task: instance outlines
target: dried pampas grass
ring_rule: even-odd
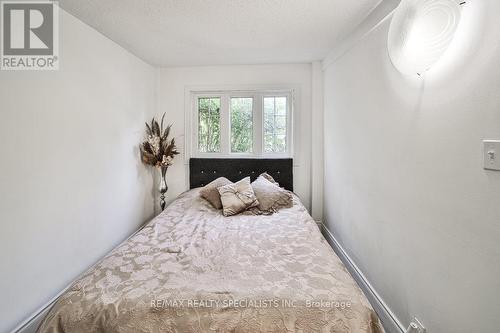
[[[166,168],[173,164],[173,158],[179,153],[176,146],[174,138],[170,139],[168,138],[171,130],[172,124],[169,125],[164,128],[164,122],[165,114],[163,114],[160,124],[155,118],[152,119],[150,124],[146,123],[146,139],[140,145],[141,158],[144,163],[159,168]]]

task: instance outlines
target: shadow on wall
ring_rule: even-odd
[[[157,183],[158,179],[154,168],[146,166],[142,161],[140,155],[140,150],[138,145],[133,147],[132,152],[133,156],[136,157],[136,164],[137,176],[143,184],[148,184],[149,182],[147,178],[151,179],[151,183],[152,185],[150,189],[145,189],[151,196],[145,196],[143,204],[144,210],[145,214],[150,206],[153,203],[153,211],[152,215],[147,218],[143,223],[143,224],[147,223],[151,219],[157,214]],[[148,202],[151,198],[155,201],[152,203]]]

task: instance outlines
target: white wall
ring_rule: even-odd
[[[414,314],[427,326],[429,332],[444,333],[497,332],[500,325],[500,250],[500,172],[486,171],[482,168],[482,139],[500,138],[500,5],[497,0],[468,1],[463,10],[463,19],[451,50],[438,66],[426,75],[425,80],[404,77],[395,70],[388,57],[386,45],[389,21],[385,22],[325,70],[325,216],[326,224],[392,310],[406,327]]]
[[[192,86],[215,87],[240,87],[271,86],[298,86],[298,91],[294,119],[295,124],[294,137],[294,189],[307,208],[311,207],[311,87],[311,64],[289,64],[285,65],[259,65],[237,66],[191,67],[162,68],[160,74],[158,101],[159,108],[158,114],[166,112],[166,121],[174,124],[172,130],[180,146],[182,154],[176,158],[174,166],[169,169],[167,174],[169,189],[167,196],[168,201],[173,200],[176,196],[189,188],[188,179],[188,167],[185,163],[185,135],[185,90]]]
[[[155,70],[151,67],[73,17],[61,10],[60,70],[51,72],[31,71],[0,71],[0,152],[1,156],[0,197],[0,332],[12,329],[20,322],[48,301],[78,275],[125,238],[152,215],[152,176],[140,162],[137,146],[143,134],[144,120],[154,113]]]
[[[323,144],[324,140],[324,128],[323,124],[324,120],[323,97],[323,78],[322,65],[320,61],[312,63],[312,101],[311,124],[311,214],[314,220],[318,222],[322,222],[323,216],[323,197],[324,167],[323,152],[324,148]]]

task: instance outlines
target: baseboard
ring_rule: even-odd
[[[36,333],[38,328],[43,320],[59,297],[59,295],[48,303],[40,310],[35,314],[27,320],[12,331],[12,333]]]
[[[378,293],[377,293],[361,271],[328,229],[323,223],[323,229],[322,227],[323,234],[330,245],[342,261],[348,270],[365,294],[381,321],[387,333],[404,333],[406,330]]]

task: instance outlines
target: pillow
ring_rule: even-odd
[[[202,188],[200,192],[201,197],[202,197],[212,204],[217,210],[222,208],[222,204],[218,188],[225,185],[231,184],[233,183],[224,177],[219,177]]]
[[[250,177],[247,177],[237,182],[225,185],[218,188],[219,193],[223,208],[223,216],[229,216],[237,214],[251,207],[255,207],[259,204],[250,183]]]
[[[278,186],[279,188],[279,183],[275,181],[273,177],[267,173],[265,172],[266,173],[262,173],[260,176],[266,179],[272,183]]]
[[[266,213],[272,213],[276,212],[279,208],[292,207],[293,203],[293,197],[291,192],[279,187],[276,182],[270,181],[267,174],[261,174],[251,185],[259,204],[257,207],[261,212]]]

